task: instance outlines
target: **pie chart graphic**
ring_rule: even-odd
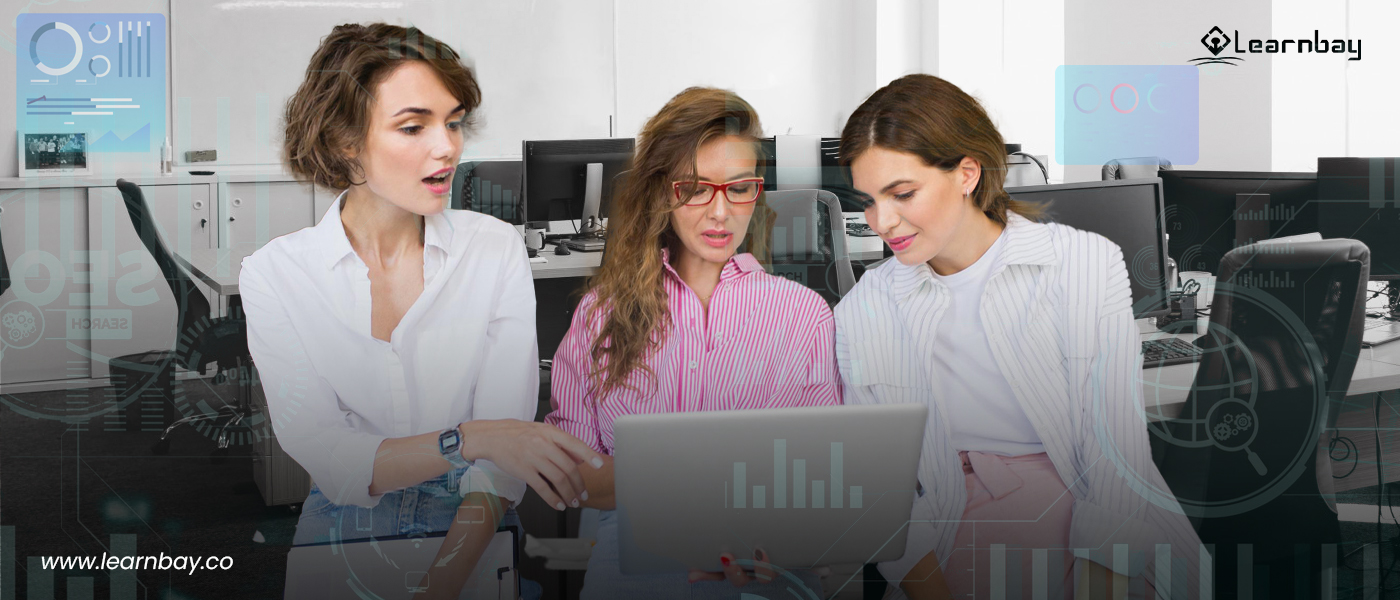
[[[38,27],[31,38],[29,47],[31,60],[40,71],[51,76],[60,76],[69,73],[80,63],[83,53],[83,45],[81,36],[74,28],[64,22],[51,22]],[[67,33],[72,39],[75,45],[74,53],[70,62],[62,67],[56,68],[45,65],[40,59],[38,53],[38,43],[42,36],[47,32],[55,29]]]

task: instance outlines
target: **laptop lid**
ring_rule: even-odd
[[[617,495],[621,568],[625,574],[673,571],[695,568],[719,572],[722,551],[746,558],[761,547],[780,568],[804,568],[841,563],[862,563],[892,560],[902,555],[917,483],[916,474],[928,411],[922,403],[677,413],[623,416],[615,422],[615,487]]]

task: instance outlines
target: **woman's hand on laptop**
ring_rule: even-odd
[[[580,507],[580,500],[587,500],[585,484],[579,470],[579,464],[586,463],[599,470],[605,464],[602,456],[577,438],[555,427],[541,423],[505,419],[501,420],[476,420],[462,423],[463,440],[462,455],[469,460],[488,459],[507,474],[525,481],[549,504],[560,511],[569,506]]]
[[[775,574],[766,554],[762,549],[754,549],[753,568],[751,573],[745,570],[731,553],[722,553],[719,557],[724,570],[720,572],[711,572],[692,569],[689,573],[689,582],[693,584],[702,581],[722,581],[727,580],[736,587],[745,586],[756,579],[763,584],[773,581]]]

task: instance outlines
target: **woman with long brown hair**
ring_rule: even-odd
[[[599,274],[592,279],[553,362],[552,399],[554,410],[546,420],[610,456],[613,450],[613,420],[623,415],[839,404],[840,392],[833,350],[832,314],[818,293],[764,271],[755,255],[764,256],[772,217],[763,200],[759,153],[760,122],[752,106],[731,91],[691,87],[671,99],[642,129],[626,179],[613,201],[607,255]],[[731,555],[720,556],[726,575],[699,572],[625,577],[619,571],[611,460],[600,470],[585,469],[586,505],[604,510],[584,587],[584,598],[733,597],[737,592],[721,579],[743,586],[751,581]],[[759,590],[778,582],[754,582]]]
[[[850,168],[854,187],[864,196],[868,222],[894,252],[894,259],[868,272],[836,308],[838,358],[848,403],[925,403],[930,410],[918,474],[919,484],[904,556],[879,567],[900,593],[916,598],[988,598],[1000,584],[1010,597],[1108,594],[1152,597],[1154,589],[1176,598],[1196,595],[1200,541],[1173,496],[1151,492],[1168,489],[1151,458],[1145,421],[1140,417],[1141,359],[1127,272],[1120,248],[1101,236],[1052,223],[1037,223],[1035,207],[1012,200],[1003,188],[1006,157],[1002,138],[979,103],[951,83],[930,75],[908,75],[875,92],[849,117],[842,136],[839,159]]]

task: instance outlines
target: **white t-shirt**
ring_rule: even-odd
[[[976,451],[1007,456],[1044,453],[1044,446],[995,361],[981,319],[981,300],[991,274],[991,267],[1004,246],[1005,232],[974,264],[955,274],[944,276],[933,273],[950,291],[950,302],[935,334],[934,346],[935,366],[950,420],[954,448],[963,451]]]

